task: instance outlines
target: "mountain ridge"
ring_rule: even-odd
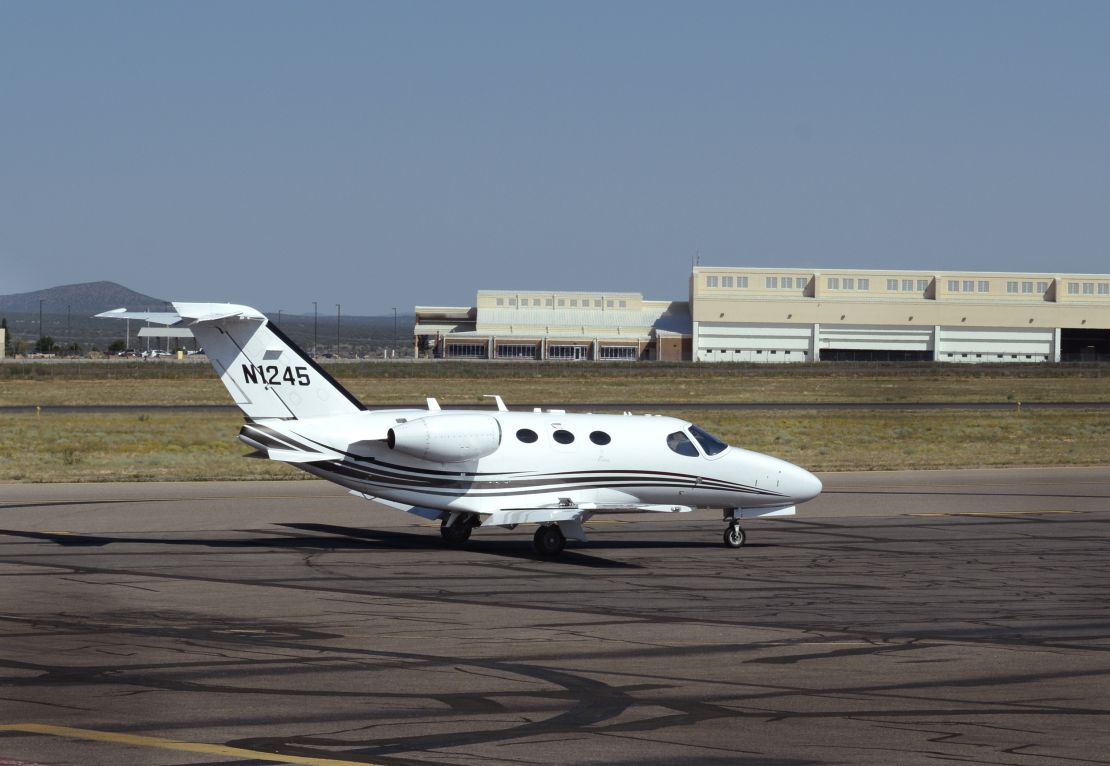
[[[38,313],[41,302],[43,313],[58,314],[69,312],[79,315],[89,315],[122,307],[141,310],[145,309],[160,310],[167,304],[164,300],[139,293],[117,283],[109,281],[97,281],[58,286],[30,292],[0,295],[0,312],[17,313]]]

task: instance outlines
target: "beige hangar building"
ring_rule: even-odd
[[[488,359],[588,360],[650,360],[673,361],[687,360],[691,357],[689,305],[684,302],[645,300],[640,293],[570,292],[480,290],[474,307],[415,307],[415,350],[417,357]]]
[[[1055,362],[1110,355],[1110,275],[791,269],[694,267],[691,278],[692,344],[694,361],[788,362],[830,360],[891,360],[963,362]]]
[[[937,361],[963,363],[1110,360],[1110,275],[807,269],[695,266],[691,272],[688,302],[646,300],[638,293],[519,291],[481,290],[473,307],[416,307],[415,350],[419,357],[489,359],[590,360],[638,360],[769,363],[832,361]]]

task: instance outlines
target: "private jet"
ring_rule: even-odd
[[[280,461],[347,488],[354,495],[440,523],[441,538],[451,546],[463,545],[477,526],[507,528],[535,524],[534,548],[541,557],[556,557],[570,540],[586,542],[585,522],[599,514],[686,513],[696,508],[723,508],[725,546],[738,549],[747,540],[741,518],[794,515],[796,505],[818,496],[823,484],[810,472],[780,459],[729,445],[690,422],[666,416],[569,413],[560,409],[509,410],[498,395],[489,411],[442,409],[433,397],[424,409],[368,409],[260,312],[246,306],[204,303],[173,303],[173,312],[130,312],[123,308],[97,315],[102,318],[135,319],[191,330],[245,418],[238,437],[256,451],[250,455]]]

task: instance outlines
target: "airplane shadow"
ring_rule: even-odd
[[[262,537],[225,538],[175,537],[169,535],[154,537],[112,536],[58,533],[0,529],[0,535],[45,541],[64,547],[96,547],[114,544],[131,544],[193,546],[214,549],[286,549],[306,551],[363,551],[405,549],[487,555],[535,563],[556,563],[562,566],[613,569],[643,569],[639,564],[607,559],[570,546],[556,559],[544,559],[534,553],[529,542],[518,539],[493,539],[475,536],[461,549],[446,548],[438,535],[359,528],[315,523],[284,523],[279,525],[288,529],[317,534],[275,534]],[[721,546],[713,541],[651,540],[599,540],[595,538],[585,545],[592,550],[640,550],[713,549]],[[766,544],[750,544],[744,547],[765,547]],[[257,530],[241,530],[253,533]]]

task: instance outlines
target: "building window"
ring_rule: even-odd
[[[793,277],[782,277],[781,282],[781,287],[784,289],[793,289]]]
[[[990,286],[990,282],[987,280],[980,280],[977,284],[977,291],[981,293],[985,293],[989,292]]]
[[[1094,282],[1083,282],[1083,295],[1094,295]]]
[[[577,307],[578,303],[577,299],[570,299],[570,306],[573,307]]]
[[[1043,281],[1037,283],[1036,291],[1042,294],[1048,291],[1048,283]]]
[[[545,299],[545,306],[548,307],[552,307],[553,305],[553,299],[549,298]]]
[[[564,360],[583,359],[587,358],[587,348],[584,346],[560,345],[548,345],[548,358]]]
[[[843,288],[846,290],[854,290],[854,278],[843,278]]]
[[[632,346],[600,346],[600,359],[635,360],[637,357],[637,348]]]
[[[723,276],[721,280],[722,286],[724,288],[733,288],[733,276]]]
[[[970,293],[975,291],[975,284],[973,280],[964,280],[962,284],[962,291]]]
[[[624,300],[620,300],[619,303],[619,308],[623,309],[627,307],[627,302]]]
[[[451,343],[447,343],[447,357],[470,358],[485,358],[487,353],[487,346],[484,344]]]
[[[919,279],[916,286],[918,292],[924,293],[928,287],[928,280],[924,279]]]
[[[499,297],[497,298],[496,299],[496,305],[499,306],[503,306],[504,304],[504,298]]]
[[[1110,283],[1098,283],[1098,295],[1110,295]]]
[[[914,283],[912,279],[903,279],[901,286],[903,291],[909,292],[913,292],[914,288]]]
[[[831,277],[827,279],[827,288],[831,290],[839,289],[839,279]]]
[[[1019,289],[1019,283],[1016,281],[1007,281],[1007,293],[1018,293]]]
[[[1033,281],[1023,281],[1021,284],[1023,294],[1033,294]]]
[[[602,308],[603,304],[603,303],[602,299],[594,299],[594,307],[597,308]]]
[[[613,308],[614,306],[614,301],[610,299],[606,301],[606,307],[609,308]]]
[[[894,279],[887,279],[887,291],[898,291],[898,280]]]
[[[536,358],[536,346],[533,344],[498,344],[496,347],[496,353],[499,358],[528,358],[532,359]]]
[[[767,276],[766,279],[766,288],[777,289],[778,285],[777,277],[773,276]]]
[[[948,280],[948,288],[949,292],[959,292],[959,280]]]
[[[748,276],[741,276],[737,278],[737,288],[748,288]]]
[[[1079,283],[1073,282],[1068,282],[1068,295],[1079,295]]]
[[[514,296],[514,298],[509,298],[508,303],[511,306],[516,306],[517,304],[517,300]]]
[[[537,307],[540,306],[540,299],[535,297],[532,301],[532,305]]]
[[[559,298],[557,302],[558,307],[565,307],[566,303],[566,300],[562,298]]]
[[[869,290],[869,278],[860,278],[858,281],[858,289],[864,291]]]
[[[718,287],[718,277],[714,275],[715,276],[706,276],[706,288],[714,288]]]

